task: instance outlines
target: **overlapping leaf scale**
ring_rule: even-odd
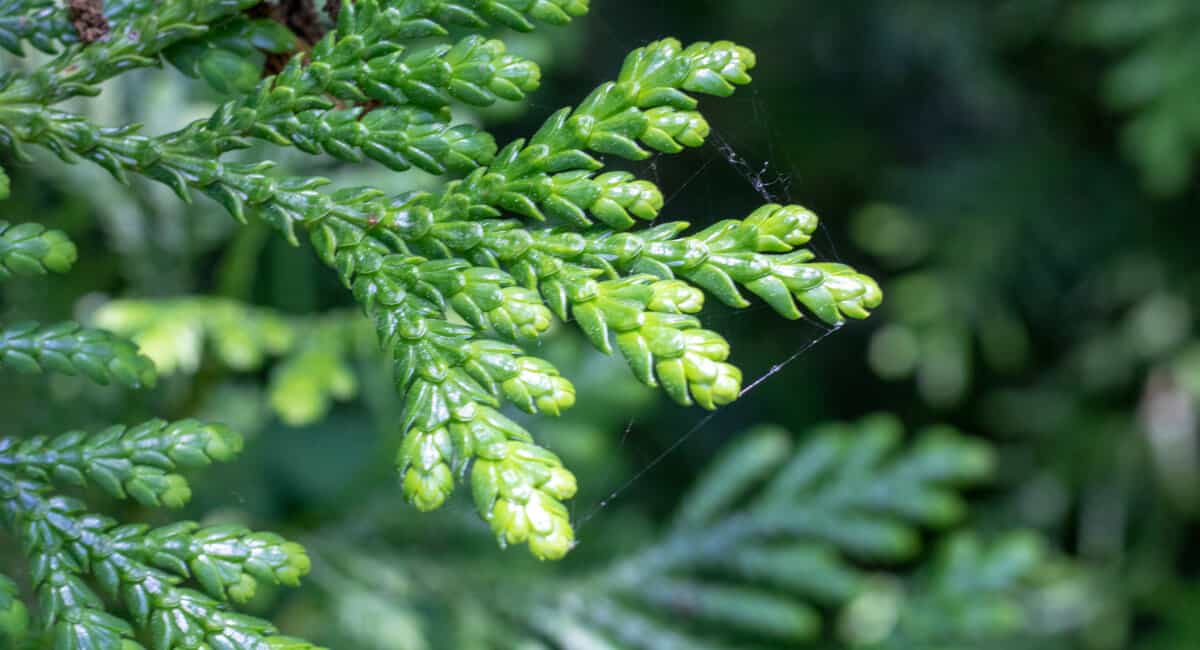
[[[170,488],[175,492],[158,493],[156,481],[164,471],[228,460],[240,450],[241,438],[224,427],[187,421],[171,424],[155,420],[134,428],[114,427],[94,435],[73,432],[50,438],[0,439],[0,520],[17,537],[31,561],[30,577],[39,599],[39,635],[60,650],[138,650],[140,638],[148,639],[153,650],[204,646],[242,650],[284,648],[316,650],[310,644],[281,635],[266,621],[234,612],[223,601],[245,602],[261,583],[293,585],[309,570],[309,559],[301,547],[271,533],[254,533],[237,526],[200,527],[187,521],[152,530],[142,525],[120,525],[108,518],[88,512],[82,501],[55,495],[49,482],[76,484],[91,481],[121,498],[127,494],[149,505],[179,505],[191,494],[181,476]],[[108,613],[106,602],[120,602],[133,624]],[[183,584],[192,578],[207,594]]]

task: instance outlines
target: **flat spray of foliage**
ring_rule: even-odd
[[[623,524],[603,535],[593,530],[585,542],[589,561],[561,571],[539,571],[454,548],[433,555],[373,534],[349,539],[333,536],[313,546],[322,561],[314,579],[329,592],[348,647],[478,649],[530,647],[642,650],[731,650],[735,648],[858,648],[906,650],[930,648],[1068,648],[1055,638],[1077,610],[1059,605],[1060,617],[1045,617],[1049,602],[1087,585],[1034,534],[1009,531],[983,538],[975,532],[950,532],[934,554],[922,554],[922,542],[960,523],[967,511],[962,491],[993,476],[997,460],[989,445],[944,426],[929,427],[910,437],[891,415],[872,415],[855,422],[822,424],[796,438],[775,426],[748,430],[720,451],[691,487],[683,487],[673,516],[645,526]],[[924,557],[920,570],[908,574],[903,565]],[[363,623],[376,618],[394,622],[386,627]]]
[[[554,417],[576,402],[575,388],[548,361],[527,354],[556,319],[576,324],[598,349],[622,355],[637,378],[682,404],[714,409],[738,398],[743,381],[722,335],[704,328],[698,316],[707,295],[733,307],[747,307],[753,294],[790,320],[809,314],[835,328],[847,318],[864,318],[882,299],[876,283],[844,265],[820,262],[804,247],[818,226],[816,215],[799,206],[767,205],[695,232],[687,222],[660,220],[665,199],[657,186],[623,171],[605,171],[605,158],[640,160],[701,145],[710,131],[696,97],[727,96],[749,81],[755,55],[730,42],[683,44],[667,38],[633,51],[615,79],[549,117],[533,136],[499,146],[490,133],[452,119],[451,107],[521,99],[539,85],[538,67],[478,33],[499,26],[526,32],[538,23],[563,24],[588,11],[588,0],[368,0],[342,4],[327,32],[310,43],[254,10],[258,0],[128,0],[107,3],[105,21],[91,15],[87,30],[51,0],[0,1],[0,44],[19,54],[24,43],[59,54],[40,68],[0,80],[0,141],[21,159],[28,147],[46,148],[68,163],[90,160],[123,181],[136,174],[164,183],[187,202],[198,192],[218,202],[237,220],[262,219],[295,244],[304,238],[353,294],[394,366],[395,391],[404,404],[397,464],[406,498],[422,511],[440,507],[462,479],[501,544],[526,544],[536,558],[560,559],[575,543],[565,501],[576,491],[575,476],[528,431],[501,413],[503,403]],[[272,534],[180,523],[156,529],[113,521],[58,493],[59,487],[82,486],[149,506],[180,507],[191,494],[180,472],[231,459],[242,446],[240,436],[217,424],[154,421],[136,426],[0,442],[0,505],[7,531],[26,549],[38,602],[39,629],[24,634],[24,607],[1,582],[7,635],[60,648],[306,648],[309,644],[277,635],[271,625],[230,608],[252,597],[259,582],[294,585],[310,566],[303,549]],[[102,82],[131,69],[158,65],[164,60],[205,79],[230,97],[208,117],[166,135],[143,135],[137,124],[102,126],[55,107],[66,99],[99,94]],[[0,368],[18,372],[63,372],[138,389],[154,382],[154,367],[132,344],[112,334],[75,325],[23,323],[0,327]],[[374,161],[398,172],[416,168],[447,178],[439,190],[390,196],[370,186],[323,190],[325,179],[274,174],[271,162],[242,163],[221,158],[258,140],[352,162]],[[0,223],[0,278],[69,270],[76,251],[61,233],[28,223]],[[680,536],[713,513],[722,495],[702,495],[678,522]],[[266,351],[305,361],[287,326],[262,339]],[[668,606],[680,584],[665,581],[645,597]],[[310,372],[336,372],[338,360],[309,359]],[[265,53],[287,63],[259,81]],[[808,616],[799,608],[786,635],[800,634]],[[110,310],[111,323],[135,331],[127,313]],[[221,306],[197,302],[196,314],[218,313]]]

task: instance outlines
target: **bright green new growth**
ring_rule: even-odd
[[[524,354],[520,345],[536,342],[556,317],[575,321],[598,349],[619,350],[641,382],[663,388],[676,402],[713,409],[737,399],[742,379],[725,340],[697,319],[706,292],[733,307],[746,307],[746,290],[793,320],[807,311],[831,326],[867,315],[882,299],[875,282],[843,265],[817,262],[805,246],[818,224],[814,214],[797,206],[766,205],[742,220],[726,220],[690,235],[685,221],[636,230],[638,222],[658,219],[665,200],[657,187],[626,172],[604,172],[601,156],[640,159],[702,145],[710,130],[694,95],[728,96],[748,81],[755,59],[751,51],[727,42],[682,45],[668,38],[631,52],[615,81],[600,86],[578,106],[557,111],[533,137],[498,149],[489,133],[451,121],[449,106],[519,99],[538,85],[537,65],[505,52],[502,42],[470,34],[455,42],[412,50],[412,39],[444,36],[450,25],[476,30],[490,21],[523,30],[540,21],[559,25],[587,10],[583,0],[365,1],[343,5],[335,28],[278,73],[179,132],[153,137],[138,135],[136,125],[104,129],[48,105],[71,96],[96,92],[95,84],[130,67],[149,65],[162,52],[186,71],[204,75],[234,34],[259,29],[236,13],[254,2],[170,2],[154,8],[122,5],[129,27],[117,21],[108,39],[69,50],[30,77],[13,77],[0,92],[0,139],[47,147],[68,162],[87,157],[122,179],[132,172],[163,182],[187,201],[193,188],[215,199],[239,220],[261,217],[294,242],[306,231],[317,254],[336,270],[372,322],[394,363],[396,388],[404,398],[403,443],[396,458],[406,497],[423,511],[441,506],[459,477],[468,474],[477,508],[502,543],[527,543],[539,558],[560,558],[575,543],[564,501],[575,493],[575,479],[555,455],[537,445],[531,433],[499,412],[505,400],[528,412],[555,415],[575,403],[575,389],[548,362]],[[435,193],[418,192],[390,197],[368,186],[320,193],[323,179],[266,175],[271,163],[218,162],[221,154],[247,146],[251,138],[353,161],[372,158],[393,169],[464,175]],[[287,43],[264,37],[272,52]],[[209,22],[223,25],[205,35]]]
[[[269,389],[270,405],[284,422],[296,426],[317,422],[327,413],[334,400],[346,400],[357,394],[357,380],[350,367],[351,357],[374,353],[374,338],[370,326],[352,313],[335,313],[317,317],[294,317],[261,308],[250,307],[236,301],[210,297],[191,297],[156,301],[115,300],[105,304],[92,316],[93,323],[131,340],[164,375],[179,372],[194,373],[200,366],[206,347],[228,368],[242,372],[263,368],[267,359],[278,358],[280,362],[273,367]]]
[[[73,265],[77,258],[76,248],[61,231],[47,230],[38,224],[30,223],[16,225],[0,220],[0,280],[8,279],[15,275],[40,275],[51,271],[60,273],[65,272]],[[6,197],[8,193],[6,187],[0,197]]]

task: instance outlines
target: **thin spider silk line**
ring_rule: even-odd
[[[781,371],[788,365],[810,350],[818,344],[842,328],[844,324],[839,324],[825,330],[822,334],[811,341],[787,359],[775,365],[763,375],[747,386],[743,388],[739,395],[739,399],[774,375]]]
[[[703,174],[717,159],[714,157],[707,160],[694,172],[669,196],[664,200],[663,207],[664,209],[672,203],[689,185]],[[659,184],[657,177],[656,176],[656,184]],[[656,175],[657,176],[657,167],[655,167]]]
[[[616,450],[618,453],[623,450],[628,439],[636,422],[636,417],[630,417],[625,427]],[[578,504],[576,499],[571,499],[570,517],[573,522],[576,518],[576,513]],[[607,483],[616,469],[610,466],[605,474],[602,483]]]
[[[765,161],[759,171],[755,172],[746,158],[737,153],[733,147],[714,126],[711,132],[711,136],[716,142],[715,147],[728,164],[743,177],[766,203],[780,203],[780,197],[772,192],[772,188],[778,185],[782,187],[784,196],[790,196],[791,178],[782,172],[776,174],[774,179],[767,180],[767,175],[771,167],[770,161]]]
[[[726,407],[709,413],[653,459],[642,469],[602,500],[585,515],[572,524],[577,533],[611,503],[652,471],[705,426],[719,413],[730,407]],[[808,342],[786,359],[774,365],[763,374],[741,390],[738,397],[739,400],[750,392],[754,390],[819,344],[842,328],[841,324],[824,331],[821,335]]]
[[[756,173],[746,158],[740,154],[714,127],[711,132],[712,144],[719,156],[742,177],[766,203],[792,203],[790,190],[793,178],[782,172],[776,172],[773,179],[768,178],[771,168],[770,160],[765,162]],[[581,518],[575,520],[574,503],[571,514],[575,530],[579,531],[615,500],[655,469],[729,406],[709,413],[674,441],[634,475],[603,499]],[[823,329],[822,333],[803,345],[786,359],[775,364],[739,392],[738,400],[755,390],[841,328],[839,324],[831,328]],[[717,158],[709,158],[664,201],[664,207],[672,202],[689,185],[703,174]],[[753,106],[757,122],[761,120],[766,107],[761,105],[756,94]],[[657,155],[651,162],[651,169],[655,176],[656,185],[662,185],[658,182]],[[623,446],[635,421],[631,419],[620,442]],[[819,222],[819,226],[832,246],[832,238],[824,228],[824,224]],[[838,259],[835,247],[832,255]],[[769,125],[770,117],[768,112],[766,119]],[[775,192],[776,187],[783,196]]]
[[[793,180],[787,173],[775,172],[774,178],[767,178],[771,165],[770,160],[764,162],[759,171],[755,172],[749,161],[737,151],[717,129],[713,126],[711,136],[715,142],[714,148],[726,161],[751,187],[766,203],[792,204],[791,188]],[[817,226],[830,250],[830,257],[838,262],[842,262],[836,243],[824,220],[819,220]],[[756,120],[760,111],[766,115],[768,129],[770,125],[770,114],[766,106],[760,106],[757,94],[752,97]],[[816,241],[810,244],[817,252],[821,252],[816,246]],[[780,193],[771,191],[777,186],[781,187]],[[773,156],[774,148],[773,144],[769,144]]]

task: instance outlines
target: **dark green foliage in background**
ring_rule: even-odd
[[[67,526],[42,526],[32,571],[23,547],[0,535],[1,644],[43,647],[36,631],[54,597],[85,603],[69,623],[102,636],[191,648],[192,638],[161,636],[138,604],[138,570],[190,605],[246,612],[230,625],[277,647],[305,647],[274,628],[332,648],[1053,648],[1158,650],[1198,646],[1195,539],[1200,500],[1200,348],[1192,326],[1200,303],[1195,255],[1198,11],[1189,0],[816,1],[386,0],[408,19],[382,19],[360,0],[326,36],[254,2],[105,2],[115,38],[82,46],[66,12],[47,0],[0,0],[0,46],[25,54],[6,58],[0,121],[30,159],[6,148],[0,262],[0,488]],[[456,317],[438,323],[436,352],[472,379],[491,414],[472,423],[535,434],[540,449],[517,454],[540,477],[570,467],[578,492],[557,511],[577,542],[563,561],[545,564],[494,543],[530,529],[489,530],[472,505],[453,422],[413,421],[390,363],[415,310],[383,298],[398,286]],[[695,42],[692,59],[722,75],[648,83],[639,61],[677,60]],[[692,382],[683,357],[656,358],[682,333],[713,372]],[[877,280],[888,297],[866,323],[827,330],[879,296],[842,262]],[[811,292],[794,268],[818,272],[849,294]],[[677,402],[719,407],[711,414],[672,405],[645,385],[661,385]],[[381,191],[329,191],[304,182],[314,177]],[[81,46],[72,64],[42,53]],[[656,87],[637,107],[622,93]],[[557,556],[562,537],[534,551]],[[559,261],[529,256],[525,240]],[[381,354],[376,328],[392,333]]]

